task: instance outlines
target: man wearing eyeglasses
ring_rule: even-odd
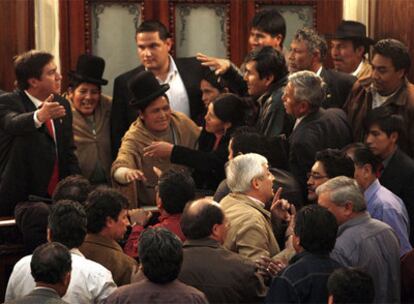
[[[315,158],[315,162],[310,171],[307,175],[308,178],[307,183],[307,198],[309,203],[317,203],[317,196],[315,192],[317,187],[321,185],[330,179],[339,176],[345,176],[353,178],[354,174],[354,166],[353,162],[351,158],[341,151],[336,149],[327,149],[317,152]]]

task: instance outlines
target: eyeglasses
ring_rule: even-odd
[[[312,172],[308,172],[307,174],[307,178],[309,179],[311,178],[315,180],[321,179],[324,178],[329,178],[329,177],[325,175],[321,175],[317,173]]]

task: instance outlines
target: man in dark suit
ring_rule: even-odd
[[[5,302],[8,304],[29,304],[36,303],[59,304],[63,304],[68,303],[60,298],[64,296],[69,286],[71,278],[71,264],[72,262],[71,255],[67,247],[57,242],[51,242],[39,246],[33,253],[30,265],[32,275],[36,284],[36,288],[23,297],[10,302]]]
[[[128,88],[128,81],[135,75],[145,70],[151,71],[156,77],[160,84],[168,83],[171,89],[166,93],[170,102],[171,108],[175,111],[182,112],[195,121],[204,110],[204,106],[201,98],[200,83],[202,79],[205,68],[194,58],[178,58],[174,59],[169,55],[172,45],[171,37],[166,27],[160,21],[145,21],[137,28],[136,39],[139,58],[142,65],[117,77],[114,82],[113,103],[111,117],[111,126],[112,156],[114,160],[117,155],[121,140],[131,123],[135,121],[138,116],[138,109],[129,106],[129,103],[132,98],[132,94]]]
[[[61,77],[51,54],[38,51],[29,51],[18,56],[15,61],[15,69],[18,86],[17,91],[0,96],[0,215],[7,216],[12,215],[16,203],[27,200],[30,194],[45,197],[50,197],[58,181],[66,176],[79,172],[78,162],[74,153],[72,126],[72,118],[69,103],[64,99],[55,94],[60,94]]]
[[[341,148],[350,143],[352,138],[351,133],[351,129],[347,121],[345,113],[340,109],[321,109],[320,106],[325,94],[322,84],[322,79],[314,73],[309,71],[301,71],[290,75],[288,81],[283,98],[284,103],[287,113],[293,115],[296,119],[294,128],[289,138],[289,163],[291,171],[302,186],[303,193],[305,196],[306,188],[307,174],[310,170],[314,162],[316,152],[328,148]]]
[[[392,114],[391,110],[385,107],[380,107],[371,111],[366,120],[366,128],[367,132],[366,141],[372,152],[382,160],[382,165],[378,174],[380,183],[403,200],[407,210],[411,225],[410,232],[410,242],[414,244],[414,160],[410,158],[407,154],[400,149],[398,145],[400,138],[404,132],[404,124],[403,119],[400,115]]]
[[[352,75],[324,68],[322,63],[327,54],[328,49],[326,41],[312,29],[308,28],[304,28],[297,31],[291,43],[288,58],[287,56],[289,72],[293,73],[298,71],[307,70],[314,72],[323,79],[326,85],[326,95],[321,105],[324,108],[330,108],[334,107],[338,108],[342,108],[351,90],[353,85],[357,78]]]

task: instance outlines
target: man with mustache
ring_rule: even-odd
[[[410,156],[414,157],[414,85],[410,83],[406,77],[409,71],[411,61],[408,49],[402,42],[394,39],[384,39],[379,41],[374,45],[373,52],[373,57],[371,61],[372,71],[370,77],[358,80],[354,87],[344,108],[348,115],[348,119],[353,129],[354,142],[363,141],[367,131],[364,128],[363,123],[369,113],[375,108],[386,107],[389,109],[391,114],[397,114],[403,116],[403,128],[406,134],[406,139],[400,138],[400,148]]]

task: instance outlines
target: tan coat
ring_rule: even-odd
[[[130,208],[135,208],[144,205],[155,205],[155,189],[158,179],[153,170],[154,166],[158,167],[161,171],[165,171],[171,168],[186,168],[182,166],[172,164],[169,159],[144,157],[143,149],[155,141],[164,140],[148,131],[141,119],[137,118],[123,138],[118,154],[117,158],[113,164],[111,172],[112,177],[117,168],[124,167],[142,170],[147,180],[145,182],[139,181],[135,183],[130,183],[126,185],[122,185],[113,181],[114,185],[120,189],[129,199]],[[174,144],[194,149],[196,146],[200,131],[199,127],[184,114],[177,112],[173,112],[171,116],[171,122],[170,126],[173,130],[175,136],[175,140]]]
[[[238,193],[231,193],[221,200],[220,204],[230,224],[224,245],[224,247],[230,250],[248,258],[253,261],[257,260],[260,256],[277,257],[284,257],[285,252],[280,256],[280,249],[272,230],[271,220],[269,211],[265,210],[263,206],[246,195]],[[293,253],[289,252],[289,258]]]
[[[119,244],[114,240],[101,236],[98,234],[87,234],[84,243],[79,248],[79,249],[85,257],[102,265],[110,271],[116,284],[119,286],[129,284],[131,281],[131,276],[138,264],[135,259],[132,258],[125,254]]]
[[[101,94],[101,99],[95,110],[94,115],[95,124],[96,128],[94,133],[84,116],[74,108],[72,101],[71,103],[71,107],[73,118],[73,127],[74,141],[77,149],[76,149],[75,153],[78,159],[81,171],[86,178],[90,179],[98,159],[105,172],[107,181],[110,181],[111,154],[110,137],[110,117],[112,102],[112,98]]]

